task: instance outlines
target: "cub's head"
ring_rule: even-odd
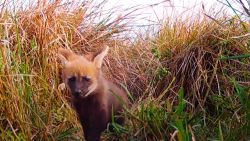
[[[93,59],[95,60],[91,61],[87,60],[84,56],[78,55],[72,52],[71,50],[67,49],[60,48],[59,51],[58,55],[61,62],[63,66],[62,74],[63,76],[63,80],[66,85],[70,90],[73,95],[77,97],[86,97],[92,93],[97,88],[98,84],[98,79],[100,72],[101,67],[103,60],[103,59],[107,54],[109,48],[106,46],[104,50]]]

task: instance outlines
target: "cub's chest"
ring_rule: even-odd
[[[96,100],[97,99],[83,99],[85,100],[80,100],[74,101],[74,105],[78,114],[79,115],[81,119],[88,120],[98,120],[98,118],[103,117],[105,117],[107,114],[107,104],[104,103],[104,102]]]

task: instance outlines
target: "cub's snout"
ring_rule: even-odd
[[[78,76],[74,76],[70,78],[68,78],[68,85],[71,92],[74,96],[83,96],[83,97],[87,95],[92,84],[92,83],[89,77],[85,76],[81,77],[81,76],[76,77]]]

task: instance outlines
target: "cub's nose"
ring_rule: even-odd
[[[78,96],[83,92],[80,90],[76,90],[74,93],[74,95]]]

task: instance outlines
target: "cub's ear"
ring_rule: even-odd
[[[73,53],[70,49],[59,48],[58,51],[58,56],[60,60],[64,67],[66,64],[67,64],[70,56],[74,54]]]
[[[99,69],[101,68],[104,57],[107,55],[109,48],[108,46],[105,46],[104,50],[94,58],[94,61],[93,61],[96,67]]]

